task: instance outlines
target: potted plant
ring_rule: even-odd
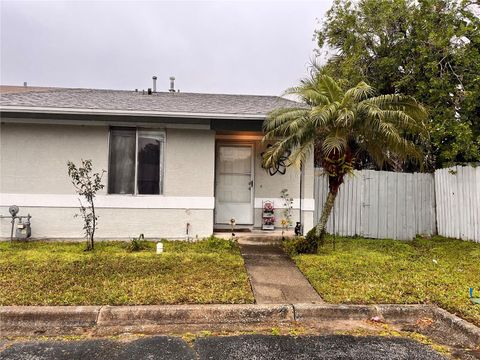
[[[274,230],[275,226],[275,217],[274,212],[275,210],[274,205],[272,201],[264,201],[262,205],[263,210],[262,217],[262,229],[265,230]]]

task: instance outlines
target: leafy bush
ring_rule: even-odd
[[[308,238],[302,237],[296,237],[290,239],[284,240],[283,245],[284,250],[288,255],[292,257],[304,253],[316,253],[318,248],[316,244],[316,241],[314,242],[309,241]]]
[[[288,239],[284,239],[282,243],[283,250],[291,257],[298,255],[298,253],[296,243],[298,238],[286,238]]]
[[[144,250],[148,250],[152,247],[150,243],[144,238],[144,233],[140,234],[138,238],[133,238],[127,246],[127,251],[132,252],[136,252]]]

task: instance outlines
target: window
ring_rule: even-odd
[[[162,170],[163,148],[165,136],[162,131],[131,128],[117,128],[111,128],[110,135],[109,164],[108,181],[108,193],[113,194],[161,194],[163,191]]]

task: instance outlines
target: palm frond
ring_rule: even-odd
[[[312,152],[314,147],[314,143],[313,139],[305,142],[301,145],[295,148],[291,154],[289,158],[290,163],[295,166],[295,167],[300,168],[302,164],[304,164]]]
[[[383,112],[385,120],[391,122],[395,124],[400,128],[412,133],[417,133],[422,134],[426,132],[426,128],[423,122],[416,119],[410,115],[405,112],[398,110],[384,110]]]
[[[425,120],[427,116],[427,112],[425,108],[412,97],[395,94],[390,94],[386,95],[382,95],[364,100],[364,103],[368,104],[373,105],[383,110],[395,110],[402,111],[407,114],[413,118],[420,120]]]
[[[316,86],[320,91],[321,93],[325,94],[329,98],[331,102],[339,100],[342,96],[342,90],[335,80],[329,76],[320,74],[316,77],[315,82],[316,82]]]
[[[373,88],[363,81],[344,92],[334,79],[324,74],[318,72],[301,81],[300,85],[287,90],[286,94],[294,94],[302,99],[309,107],[298,107],[276,110],[270,113],[264,124],[264,142],[273,140],[274,144],[265,152],[264,163],[272,165],[288,150],[292,152],[288,160],[293,164],[299,164],[305,160],[314,146],[316,155],[323,159],[351,158],[351,153],[360,151],[368,156],[381,167],[384,163],[409,158],[420,161],[422,156],[416,145],[409,139],[427,136],[425,123],[427,113],[421,104],[411,97],[396,94],[375,96]]]
[[[354,87],[349,89],[345,92],[344,99],[344,103],[347,102],[351,101],[358,102],[367,99],[374,94],[374,92],[373,88],[369,85],[362,81]]]
[[[263,131],[266,133],[274,133],[275,136],[282,135],[285,127],[290,125],[291,123],[303,118],[307,117],[309,110],[302,108],[281,108],[283,109],[278,109],[271,112],[266,119],[263,124]]]
[[[336,132],[332,132],[325,137],[322,142],[322,148],[324,156],[328,157],[335,153],[339,154],[343,153],[347,146],[347,139],[341,134],[337,134]]]
[[[352,125],[355,118],[355,115],[353,111],[347,108],[340,108],[342,109],[338,110],[338,115],[335,120],[335,126],[344,128],[348,128]]]
[[[304,87],[294,87],[287,89],[284,93],[284,95],[295,95],[301,98],[306,104],[311,105],[327,104],[330,103],[330,99],[325,94],[318,91],[313,85],[314,84]]]
[[[316,124],[317,127],[323,126],[327,126],[330,124],[334,124],[336,113],[339,107],[339,102],[334,102],[324,106],[319,106],[313,107],[309,114],[312,119]]]

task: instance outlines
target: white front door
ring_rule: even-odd
[[[253,145],[218,144],[216,151],[216,183],[215,206],[215,224],[230,224],[230,219],[235,218],[236,224],[253,225]]]

